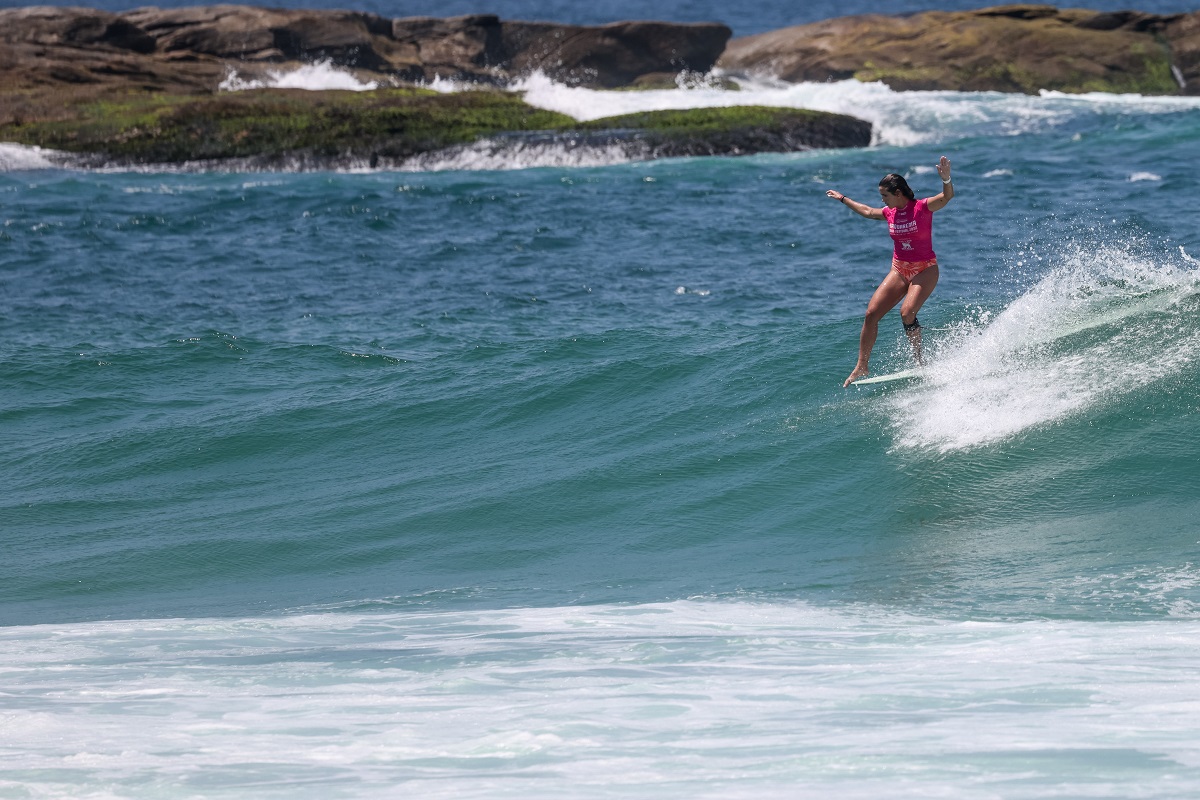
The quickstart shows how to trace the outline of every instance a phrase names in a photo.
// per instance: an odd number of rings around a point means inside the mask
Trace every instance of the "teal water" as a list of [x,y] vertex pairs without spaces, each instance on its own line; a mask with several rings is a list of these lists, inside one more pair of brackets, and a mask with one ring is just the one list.
[[[866,150],[592,165],[472,169],[471,153],[439,172],[193,173],[10,169],[0,175],[0,674],[0,792],[3,796],[230,797],[369,797],[400,787],[423,797],[580,796],[1044,797],[1066,786],[1077,796],[1184,796],[1200,785],[1193,715],[1198,628],[1200,233],[1190,212],[1200,149],[1200,102],[882,92],[835,84],[803,90],[875,114],[877,145]],[[885,171],[907,172],[919,196],[938,190],[933,164],[943,152],[952,158],[958,197],[934,219],[943,280],[922,314],[932,362],[921,382],[845,389],[865,302],[890,263],[887,232],[824,197],[829,187],[868,201]],[[885,320],[872,367],[881,373],[908,366],[896,313]],[[540,88],[547,103],[606,103]]]

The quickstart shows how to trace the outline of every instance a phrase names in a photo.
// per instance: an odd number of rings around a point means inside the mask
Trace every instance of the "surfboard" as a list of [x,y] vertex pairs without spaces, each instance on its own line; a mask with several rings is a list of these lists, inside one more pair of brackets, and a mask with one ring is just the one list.
[[851,385],[859,385],[885,383],[902,380],[921,378],[923,372],[919,367],[883,375],[861,378],[851,383]]

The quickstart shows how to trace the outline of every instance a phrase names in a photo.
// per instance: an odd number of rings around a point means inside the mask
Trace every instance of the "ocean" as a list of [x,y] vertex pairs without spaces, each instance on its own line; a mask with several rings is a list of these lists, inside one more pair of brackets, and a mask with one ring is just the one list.
[[[685,105],[772,104],[856,113],[876,125],[869,149],[629,162],[616,150],[483,144],[390,171],[76,170],[32,149],[0,144],[0,721],[0,798],[1176,798],[1200,795],[1200,233],[1192,207],[1200,190],[1200,98],[891,91],[882,85],[743,82],[738,92],[702,82],[674,92],[592,92],[534,77],[521,85],[531,103],[582,118]],[[888,231],[824,196],[829,188],[871,203],[883,173],[904,172],[920,197],[940,191],[934,164],[951,157],[958,196],[934,218],[942,281],[921,313],[929,364],[921,380],[845,389],[866,302],[891,262]],[[909,349],[896,311],[884,319],[871,368],[881,374],[909,367]],[[623,18],[682,15],[602,3],[586,13]],[[780,22],[782,5],[734,28],[738,34]],[[327,67],[279,80],[350,80]],[[854,12],[828,3],[805,14]]]

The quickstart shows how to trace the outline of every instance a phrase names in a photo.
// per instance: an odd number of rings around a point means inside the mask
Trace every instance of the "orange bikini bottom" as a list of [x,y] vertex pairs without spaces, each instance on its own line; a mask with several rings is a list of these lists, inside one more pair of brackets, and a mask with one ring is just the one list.
[[923,261],[903,261],[894,258],[892,264],[892,269],[907,281],[911,281],[922,272],[931,267],[937,266],[937,262],[936,258]]

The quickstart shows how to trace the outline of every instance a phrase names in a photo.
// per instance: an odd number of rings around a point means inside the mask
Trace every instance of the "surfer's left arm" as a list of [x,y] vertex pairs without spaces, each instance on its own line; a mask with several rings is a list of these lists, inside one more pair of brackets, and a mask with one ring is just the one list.
[[927,206],[932,213],[944,207],[954,197],[955,192],[951,177],[951,162],[946,156],[942,156],[937,166],[937,171],[943,183],[943,192],[928,199]]
[[857,214],[866,218],[880,220],[884,219],[883,209],[870,207],[865,204],[852,200],[843,194],[835,190],[830,190],[825,193],[829,197],[837,200],[848,207]]

